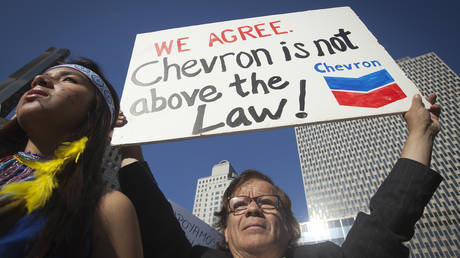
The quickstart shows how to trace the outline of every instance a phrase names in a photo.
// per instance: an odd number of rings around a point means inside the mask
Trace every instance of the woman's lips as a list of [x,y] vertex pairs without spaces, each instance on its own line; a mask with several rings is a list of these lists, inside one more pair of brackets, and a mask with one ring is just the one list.
[[246,226],[245,225],[244,230],[252,228],[264,228],[262,229],[266,228],[261,224],[250,224]]
[[27,101],[28,100],[33,100],[37,98],[44,97],[46,97],[50,95],[46,92],[42,90],[38,89],[32,89],[27,92],[25,97]]

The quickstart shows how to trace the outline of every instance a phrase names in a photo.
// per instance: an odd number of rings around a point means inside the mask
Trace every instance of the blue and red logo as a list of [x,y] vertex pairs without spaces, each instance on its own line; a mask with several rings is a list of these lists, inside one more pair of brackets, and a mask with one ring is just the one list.
[[384,69],[358,78],[336,77],[324,76],[324,78],[339,104],[338,105],[376,108],[381,107],[407,97],[388,72]]

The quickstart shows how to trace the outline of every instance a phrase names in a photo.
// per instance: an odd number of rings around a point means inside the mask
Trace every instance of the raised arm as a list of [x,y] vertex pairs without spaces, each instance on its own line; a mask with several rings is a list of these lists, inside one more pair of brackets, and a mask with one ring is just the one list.
[[417,94],[413,98],[411,107],[408,112],[404,115],[409,129],[409,134],[401,154],[401,158],[411,159],[419,162],[429,167],[430,166],[431,156],[434,139],[440,128],[439,116],[442,108],[437,104],[435,104],[436,98],[436,94],[429,94],[428,101],[432,104],[427,110],[423,105],[421,97]]
[[[150,170],[148,165],[144,160],[141,148],[140,146],[124,146],[119,149],[122,156],[121,167],[119,174],[119,179],[121,190],[133,203],[137,213],[141,230],[142,242],[144,254],[145,257],[188,257],[191,247],[174,214],[172,207],[163,194],[156,182]],[[121,113],[119,119],[121,125],[125,124],[126,120]]]
[[410,251],[403,243],[410,240],[414,233],[415,225],[422,215],[425,207],[431,198],[442,179],[440,175],[429,168],[434,137],[440,130],[439,118],[441,107],[435,104],[436,95],[432,94],[428,100],[432,105],[427,109],[423,106],[420,96],[414,96],[411,107],[405,115],[409,130],[409,134],[399,159],[388,176],[371,199],[370,204],[370,214],[359,213],[342,247],[342,251],[346,257],[408,257]]

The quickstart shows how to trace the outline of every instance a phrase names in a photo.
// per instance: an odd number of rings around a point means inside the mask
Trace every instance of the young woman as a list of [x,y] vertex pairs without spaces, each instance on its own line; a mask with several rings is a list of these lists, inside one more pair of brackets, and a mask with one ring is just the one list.
[[129,199],[120,192],[106,190],[102,182],[101,165],[106,144],[118,114],[118,96],[95,63],[87,59],[80,59],[73,62],[52,67],[34,78],[31,84],[31,89],[22,96],[18,104],[15,117],[0,128],[0,257],[142,257],[141,241],[136,213]]

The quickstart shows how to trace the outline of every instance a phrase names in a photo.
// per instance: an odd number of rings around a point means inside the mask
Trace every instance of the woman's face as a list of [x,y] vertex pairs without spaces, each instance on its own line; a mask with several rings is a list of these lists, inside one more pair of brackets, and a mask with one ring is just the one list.
[[[224,236],[231,252],[235,256],[244,256],[245,253],[252,254],[260,254],[268,253],[281,255],[287,247],[290,237],[281,212],[278,210],[263,211],[254,201],[251,201],[246,211],[242,215],[237,215],[230,213],[227,219],[227,226],[224,231]],[[235,190],[233,196],[244,196],[255,197],[263,195],[271,195],[276,194],[275,188],[269,183],[260,179],[250,179]]]
[[16,113],[18,122],[27,133],[29,127],[35,128],[39,127],[51,129],[54,131],[65,134],[73,132],[81,123],[87,117],[90,106],[95,97],[95,88],[87,77],[78,71],[71,68],[59,67],[48,71],[41,75],[37,75],[31,83],[31,89],[22,96],[18,104]]

